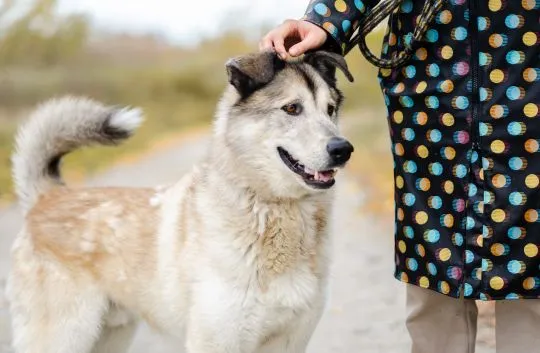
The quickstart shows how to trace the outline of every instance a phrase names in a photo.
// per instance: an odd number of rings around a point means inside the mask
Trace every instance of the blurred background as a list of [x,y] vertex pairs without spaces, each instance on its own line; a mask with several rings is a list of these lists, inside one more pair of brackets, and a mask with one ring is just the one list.
[[[0,202],[7,203],[13,200],[9,161],[16,124],[40,101],[63,94],[83,94],[107,103],[143,106],[147,116],[146,122],[132,140],[118,148],[92,148],[68,156],[65,168],[69,180],[83,179],[127,157],[149,149],[158,142],[169,139],[189,127],[208,125],[213,117],[215,105],[226,83],[224,64],[229,57],[257,50],[257,42],[266,31],[287,18],[297,18],[303,15],[308,1],[272,0],[185,1],[165,0],[135,0],[131,2],[103,0],[0,0]],[[350,133],[357,147],[351,171],[362,172],[362,182],[374,185],[366,189],[371,202],[365,205],[379,212],[392,212],[391,165],[384,108],[376,77],[376,70],[365,62],[355,49],[347,58],[356,79],[354,85],[340,77],[341,87],[346,94],[345,119],[351,119]],[[379,49],[383,33],[382,29],[369,38],[375,50]]]

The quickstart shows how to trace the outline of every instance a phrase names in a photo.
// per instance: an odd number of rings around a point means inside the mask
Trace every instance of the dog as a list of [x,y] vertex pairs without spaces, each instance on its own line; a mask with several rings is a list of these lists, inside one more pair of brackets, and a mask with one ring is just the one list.
[[60,167],[62,156],[80,147],[93,144],[114,145],[131,136],[143,120],[140,108],[108,106],[85,97],[68,96],[49,100],[39,105],[17,134],[12,162],[16,193],[25,216],[25,222],[13,245],[7,291],[12,321],[14,350],[18,353],[119,353],[127,351],[138,321],[144,320],[156,330],[185,339],[187,353],[303,353],[323,312],[327,295],[330,259],[329,225],[336,171],[345,166],[354,148],[339,132],[338,113],[344,96],[336,86],[336,69],[340,69],[349,80],[353,79],[342,55],[316,50],[295,61],[281,61],[274,52],[251,53],[230,59],[225,64],[228,83],[218,104],[207,156],[179,181],[165,188],[68,188],[62,181]]

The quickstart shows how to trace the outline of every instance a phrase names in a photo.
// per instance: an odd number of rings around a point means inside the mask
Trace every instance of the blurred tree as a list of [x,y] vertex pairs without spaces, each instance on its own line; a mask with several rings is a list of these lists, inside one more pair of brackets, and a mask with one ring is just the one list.
[[[56,10],[57,0],[32,0],[28,7],[28,1],[12,0],[0,0],[0,66],[15,65],[40,65],[51,66],[65,62],[80,53],[86,43],[89,32],[89,24],[87,18],[78,14],[60,16]],[[23,3],[26,9],[22,8]]]

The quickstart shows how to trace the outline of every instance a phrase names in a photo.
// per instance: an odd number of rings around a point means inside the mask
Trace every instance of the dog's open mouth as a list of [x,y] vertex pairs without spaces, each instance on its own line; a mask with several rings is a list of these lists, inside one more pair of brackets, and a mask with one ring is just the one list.
[[277,149],[280,156],[283,161],[291,171],[302,177],[302,178],[306,184],[314,188],[322,189],[326,189],[332,187],[335,182],[334,176],[338,169],[334,169],[322,171],[315,171],[308,168],[292,157],[284,148],[278,147]]

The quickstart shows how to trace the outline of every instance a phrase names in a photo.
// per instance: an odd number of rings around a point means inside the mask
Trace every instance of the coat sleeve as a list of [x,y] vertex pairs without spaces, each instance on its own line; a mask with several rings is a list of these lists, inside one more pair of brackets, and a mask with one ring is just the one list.
[[337,52],[343,53],[343,48],[356,29],[362,17],[374,6],[380,1],[378,0],[312,0],[309,5],[302,19],[317,25],[321,27],[328,32],[333,41],[327,41],[326,46],[330,49]]

